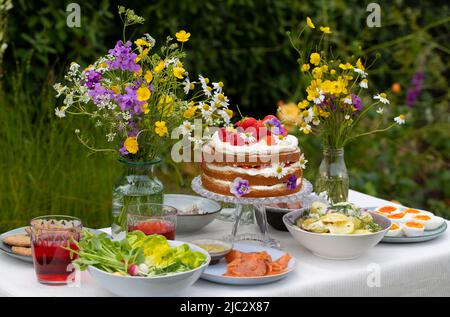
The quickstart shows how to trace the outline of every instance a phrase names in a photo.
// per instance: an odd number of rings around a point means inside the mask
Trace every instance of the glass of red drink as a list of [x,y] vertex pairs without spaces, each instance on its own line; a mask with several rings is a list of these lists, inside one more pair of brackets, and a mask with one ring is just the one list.
[[82,223],[80,219],[68,216],[51,215],[34,218],[30,223],[31,233],[31,242],[34,266],[38,281],[45,284],[67,284],[71,279],[74,269],[71,263],[73,259],[76,259],[76,255],[67,250],[65,248],[69,247],[74,250],[78,249],[74,242],[80,240],[82,228]]
[[174,240],[176,233],[177,209],[173,207],[161,204],[153,203],[142,203],[140,204],[132,204],[127,207],[127,218],[128,232],[137,230],[141,231],[147,235],[158,234],[165,236],[169,240]]

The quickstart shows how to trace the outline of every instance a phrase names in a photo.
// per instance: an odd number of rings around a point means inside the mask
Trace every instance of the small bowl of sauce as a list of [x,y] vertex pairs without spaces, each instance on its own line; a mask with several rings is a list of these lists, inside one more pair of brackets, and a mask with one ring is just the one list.
[[206,239],[200,239],[202,240],[197,240],[190,242],[196,245],[203,249],[209,253],[211,257],[210,265],[214,265],[220,262],[220,260],[226,256],[232,249],[232,244],[228,242],[222,240]]

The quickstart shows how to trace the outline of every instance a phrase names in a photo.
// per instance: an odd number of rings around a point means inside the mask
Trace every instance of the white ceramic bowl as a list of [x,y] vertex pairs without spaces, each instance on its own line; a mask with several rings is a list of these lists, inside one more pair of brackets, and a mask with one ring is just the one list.
[[192,205],[196,205],[206,213],[202,214],[184,214],[179,212],[177,218],[177,233],[191,233],[199,230],[213,221],[219,213],[221,209],[221,204],[209,199],[198,196],[178,194],[166,194],[164,197],[164,204],[177,208],[179,210],[184,210],[189,209]]
[[323,258],[337,260],[345,260],[357,258],[369,249],[379,243],[390,228],[391,222],[388,218],[382,216],[371,212],[374,221],[380,225],[384,229],[375,233],[362,235],[340,234],[324,234],[309,232],[302,229],[295,225],[296,220],[305,213],[305,209],[291,212],[283,216],[283,221],[289,231],[296,241],[316,255]]
[[[121,276],[106,272],[92,266],[88,268],[89,272],[93,278],[99,285],[114,294],[119,296],[130,297],[161,297],[173,296],[194,284],[200,277],[209,264],[211,259],[209,253],[194,244],[187,243],[192,250],[199,251],[206,255],[206,260],[204,264],[197,268],[186,272],[176,273],[167,276],[151,277]],[[175,241],[168,241],[173,248],[187,242]]]

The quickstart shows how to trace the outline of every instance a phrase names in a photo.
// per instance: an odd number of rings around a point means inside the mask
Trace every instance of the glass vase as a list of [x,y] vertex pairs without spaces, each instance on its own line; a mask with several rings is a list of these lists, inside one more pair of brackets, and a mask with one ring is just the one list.
[[329,202],[332,203],[344,202],[348,200],[349,184],[349,178],[344,158],[344,149],[342,148],[335,149],[331,148],[324,148],[323,153],[323,159],[319,168],[319,174],[316,180],[315,187],[315,192],[318,193],[326,192]]
[[151,203],[163,204],[163,192],[164,188],[162,182],[155,176],[154,171],[155,167],[161,162],[160,158],[155,159],[147,162],[134,162],[119,158],[119,162],[124,165],[124,171],[122,175],[115,183],[113,188],[112,203],[112,222],[111,229],[113,238],[120,238],[127,230],[127,212],[128,206],[132,204]]

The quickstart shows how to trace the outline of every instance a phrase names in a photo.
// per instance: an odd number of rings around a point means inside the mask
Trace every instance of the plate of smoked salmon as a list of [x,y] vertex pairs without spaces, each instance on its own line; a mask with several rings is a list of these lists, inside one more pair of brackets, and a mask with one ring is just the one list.
[[296,260],[287,253],[276,249],[248,243],[239,242],[234,244],[233,250],[229,253],[217,264],[208,266],[202,275],[203,279],[213,282],[225,284],[240,285],[253,285],[271,283],[279,280],[285,277],[296,268]]

